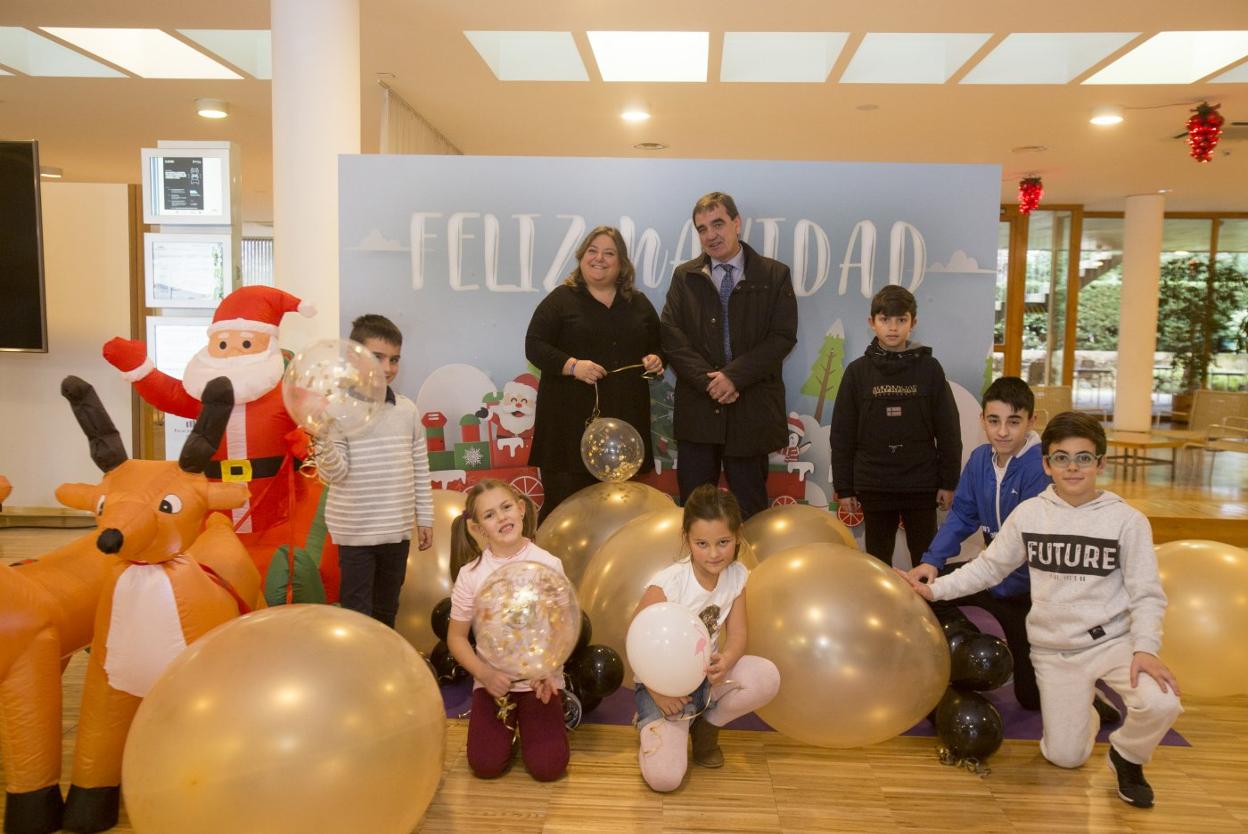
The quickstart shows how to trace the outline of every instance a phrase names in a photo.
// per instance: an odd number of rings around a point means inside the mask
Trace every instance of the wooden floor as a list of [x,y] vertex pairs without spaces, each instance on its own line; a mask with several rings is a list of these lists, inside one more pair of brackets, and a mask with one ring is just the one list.
[[[535,783],[519,764],[498,781],[472,778],[465,759],[466,721],[450,721],[442,784],[417,831],[483,834],[490,832],[629,832],[735,831],[748,832],[1038,832],[1248,832],[1248,696],[1214,699],[1183,698],[1186,711],[1175,727],[1193,746],[1160,748],[1146,772],[1158,795],[1157,807],[1143,812],[1117,800],[1102,744],[1085,767],[1067,772],[1044,762],[1034,741],[1007,741],[991,761],[992,772],[986,778],[938,763],[932,739],[899,738],[865,749],[841,751],[810,747],[775,733],[725,731],[721,736],[727,766],[717,772],[693,768],[683,787],[670,795],[655,794],[644,785],[637,770],[636,735],[632,728],[589,725],[572,733],[572,761],[567,777],[551,785]],[[1140,482],[1107,481],[1105,485],[1148,514],[1190,518],[1198,531],[1203,519],[1248,518],[1248,465],[1219,463],[1211,485],[1171,487],[1161,471]],[[0,562],[32,558],[83,533],[72,530],[4,529],[0,531]],[[65,673],[64,766],[69,775],[85,661],[80,652]],[[124,817],[116,832],[133,832]],[[836,693],[812,693],[834,701]]]

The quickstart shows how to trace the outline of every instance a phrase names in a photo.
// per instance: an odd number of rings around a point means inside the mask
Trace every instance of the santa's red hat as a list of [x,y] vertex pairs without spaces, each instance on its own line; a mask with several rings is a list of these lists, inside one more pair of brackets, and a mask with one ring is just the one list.
[[504,387],[509,388],[521,386],[532,390],[536,394],[539,383],[536,377],[532,374],[527,372],[518,376]]
[[789,432],[796,434],[799,438],[804,437],[805,432],[804,425],[796,412],[790,412],[788,419]]
[[236,290],[224,298],[215,311],[212,323],[208,329],[209,334],[221,330],[242,330],[277,335],[282,316],[289,312],[296,312],[305,317],[312,317],[316,312],[314,305],[280,289],[266,286],[248,286]]

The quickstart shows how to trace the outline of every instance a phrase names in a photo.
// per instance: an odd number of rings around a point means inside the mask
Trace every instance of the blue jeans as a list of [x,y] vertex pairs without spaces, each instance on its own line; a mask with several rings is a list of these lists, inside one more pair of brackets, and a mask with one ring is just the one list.
[[[657,705],[643,684],[637,683],[635,687],[636,728],[640,730],[654,721],[667,718]],[[679,720],[683,718],[691,718],[710,710],[716,705],[710,698],[711,686],[709,679],[704,679],[699,687],[689,695],[690,699],[679,716],[674,716],[669,720]]]

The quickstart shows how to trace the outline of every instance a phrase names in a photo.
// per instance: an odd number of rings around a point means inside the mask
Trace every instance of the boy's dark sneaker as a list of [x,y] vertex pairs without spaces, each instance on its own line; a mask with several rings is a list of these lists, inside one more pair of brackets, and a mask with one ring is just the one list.
[[1119,723],[1122,719],[1122,715],[1105,694],[1098,689],[1095,689],[1093,705],[1102,725],[1110,725]]
[[1111,744],[1109,749],[1108,760],[1109,768],[1116,774],[1118,785],[1118,794],[1123,801],[1135,807],[1150,808],[1154,803],[1154,792],[1144,777],[1142,766],[1128,761],[1119,754]]

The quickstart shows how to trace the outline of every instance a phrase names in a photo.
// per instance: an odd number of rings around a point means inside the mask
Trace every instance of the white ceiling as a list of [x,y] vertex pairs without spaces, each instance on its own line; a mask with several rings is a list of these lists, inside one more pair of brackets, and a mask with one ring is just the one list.
[[[769,4],[724,0],[714,5],[636,0],[626,4],[578,0],[361,0],[362,148],[376,152],[381,76],[466,154],[640,156],[632,145],[645,141],[666,143],[665,157],[992,163],[1003,167],[1002,201],[1013,202],[1017,179],[1032,172],[1044,177],[1047,203],[1084,203],[1089,209],[1120,210],[1124,196],[1169,188],[1168,209],[1248,211],[1248,127],[1227,132],[1212,164],[1196,164],[1178,139],[1193,102],[1221,102],[1228,121],[1248,121],[1248,84],[1126,85],[959,85],[968,64],[944,84],[730,83],[718,81],[724,32],[817,31],[852,33],[830,76],[839,79],[868,32],[993,33],[972,65],[1013,32],[1155,32],[1167,30],[1248,30],[1247,0],[1211,0],[1189,5],[1167,0],[1052,0],[1041,3],[951,0],[789,0]],[[65,169],[66,180],[138,182],[139,149],[161,139],[231,139],[243,147],[244,218],[263,223],[271,218],[270,84],[256,79],[199,81],[116,78],[75,79],[4,76],[0,78],[0,137],[40,139],[43,163]],[[0,26],[152,27],[166,29],[268,29],[268,4],[259,0],[75,0],[3,0]],[[710,69],[707,83],[608,83],[601,81],[585,32],[593,30],[710,31]],[[466,29],[571,31],[590,77],[588,82],[499,82],[463,33]],[[192,103],[200,96],[228,100],[231,118],[215,124],[196,117]],[[1128,120],[1116,128],[1095,128],[1086,122],[1094,106],[1123,105]],[[639,125],[622,122],[619,112],[640,103],[654,115]],[[1104,60],[1076,78],[1076,83],[1107,64]]]

